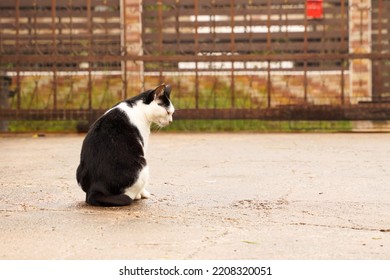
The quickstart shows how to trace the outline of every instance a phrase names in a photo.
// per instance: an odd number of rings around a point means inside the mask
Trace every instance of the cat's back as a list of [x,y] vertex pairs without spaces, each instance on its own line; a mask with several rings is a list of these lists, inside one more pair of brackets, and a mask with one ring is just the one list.
[[101,182],[109,189],[111,193],[120,192],[123,187],[131,185],[136,178],[138,173],[146,164],[143,148],[143,140],[136,126],[129,121],[127,114],[120,109],[115,107],[103,115],[93,124],[84,140],[81,151],[79,167],[77,169],[76,176],[77,180],[82,187],[86,192],[94,182]]
[[97,149],[104,148],[112,150],[110,148],[121,148],[121,146],[127,147],[128,146],[142,149],[138,152],[142,152],[143,139],[137,127],[132,123],[130,121],[126,113],[118,107],[115,107],[107,112],[96,121],[91,127],[84,141],[83,146],[90,145]]
[[129,121],[127,114],[119,108],[115,107],[102,116],[93,124],[84,140],[82,147],[80,165],[79,169],[87,169],[91,172],[99,171],[104,172],[108,170],[112,171],[134,167],[142,168],[145,163],[142,137],[137,127]]

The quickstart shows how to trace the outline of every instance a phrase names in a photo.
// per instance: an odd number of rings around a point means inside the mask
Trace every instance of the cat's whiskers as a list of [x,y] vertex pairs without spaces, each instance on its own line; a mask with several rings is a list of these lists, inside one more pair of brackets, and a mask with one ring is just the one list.
[[159,132],[163,126],[160,125],[156,123],[153,123],[151,127],[151,130],[154,132]]

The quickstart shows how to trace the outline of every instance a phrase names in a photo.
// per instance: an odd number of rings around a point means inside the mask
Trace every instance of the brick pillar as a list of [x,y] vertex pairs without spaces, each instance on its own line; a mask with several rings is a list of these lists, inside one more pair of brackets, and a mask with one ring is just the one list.
[[[125,55],[130,55],[143,56],[142,37],[142,0],[121,0],[122,4],[123,29],[122,43]],[[133,61],[129,59],[123,66],[123,71],[126,75],[127,81],[127,85],[124,98],[136,95],[142,91],[144,82],[143,75],[144,68],[142,60]]]
[[[349,0],[349,54],[364,54],[371,53],[371,0]],[[350,61],[350,100],[353,105],[361,101],[371,101],[372,93],[372,62],[368,59],[355,59]]]

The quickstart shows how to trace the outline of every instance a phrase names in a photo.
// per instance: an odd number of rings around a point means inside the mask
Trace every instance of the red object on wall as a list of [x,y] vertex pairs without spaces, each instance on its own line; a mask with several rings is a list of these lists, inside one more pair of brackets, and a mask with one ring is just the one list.
[[307,0],[306,7],[306,13],[308,18],[316,19],[321,18],[322,18],[323,12],[323,0]]

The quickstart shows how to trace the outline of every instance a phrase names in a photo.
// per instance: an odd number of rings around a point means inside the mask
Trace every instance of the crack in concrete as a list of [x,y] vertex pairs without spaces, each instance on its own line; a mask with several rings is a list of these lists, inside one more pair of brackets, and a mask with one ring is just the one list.
[[320,224],[316,224],[301,222],[297,222],[293,223],[289,223],[286,225],[303,226],[323,227],[326,228],[344,229],[348,229],[360,231],[370,231],[387,233],[390,232],[390,229],[371,228],[365,227],[350,226],[332,225]]

